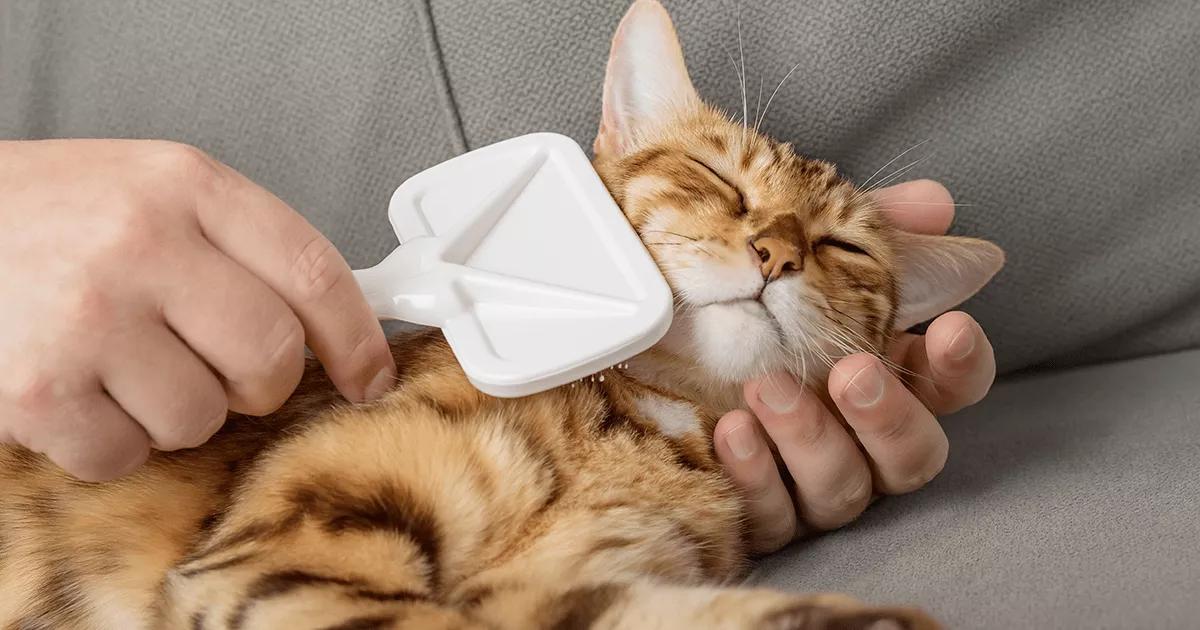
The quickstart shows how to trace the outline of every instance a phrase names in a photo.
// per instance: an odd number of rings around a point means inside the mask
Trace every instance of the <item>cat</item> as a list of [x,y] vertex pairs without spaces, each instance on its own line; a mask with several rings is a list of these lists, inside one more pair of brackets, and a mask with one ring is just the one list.
[[812,386],[827,378],[826,362],[852,346],[880,353],[894,333],[940,313],[974,294],[1001,268],[1003,253],[985,240],[900,233],[832,165],[805,157],[705,104],[694,91],[670,17],[656,0],[637,0],[622,20],[613,39],[594,154],[597,171],[659,264],[679,303],[671,329],[659,344],[601,378],[518,399],[491,399],[471,387],[439,332],[422,332],[392,341],[399,381],[380,401],[351,405],[342,400],[317,364],[311,361],[297,391],[280,411],[263,418],[230,417],[224,429],[200,449],[156,454],[132,476],[101,485],[74,481],[35,452],[0,446],[0,627],[8,629],[366,630],[388,628],[935,628],[938,624],[917,609],[873,607],[838,594],[796,594],[730,586],[747,567],[744,516],[738,494],[715,459],[711,436],[718,414],[740,405],[740,382],[772,371],[791,370]]

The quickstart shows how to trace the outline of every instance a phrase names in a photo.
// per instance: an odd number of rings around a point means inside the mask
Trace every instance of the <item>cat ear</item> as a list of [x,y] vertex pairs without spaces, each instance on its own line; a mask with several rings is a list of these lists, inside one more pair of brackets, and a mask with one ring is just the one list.
[[604,87],[602,119],[594,147],[597,156],[618,157],[631,147],[638,133],[669,118],[679,110],[697,106],[700,101],[687,72],[682,51],[669,15],[657,0],[637,0],[624,16],[613,38]]
[[897,231],[897,253],[899,260],[899,305],[895,329],[903,330],[937,316],[968,299],[983,287],[1003,267],[1005,255],[1002,249],[989,242],[973,238],[923,235]]

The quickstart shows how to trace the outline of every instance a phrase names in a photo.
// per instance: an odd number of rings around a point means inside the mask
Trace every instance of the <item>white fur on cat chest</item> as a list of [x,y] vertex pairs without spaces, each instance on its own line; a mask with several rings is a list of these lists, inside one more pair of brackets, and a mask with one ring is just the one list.
[[441,328],[470,381],[482,392],[505,398],[532,394],[593,374],[647,349],[664,335],[672,320],[672,294],[653,259],[604,186],[579,145],[566,136],[536,132],[466,153],[411,177],[394,192],[388,214],[401,246],[372,268],[355,271],[355,276],[377,316]]

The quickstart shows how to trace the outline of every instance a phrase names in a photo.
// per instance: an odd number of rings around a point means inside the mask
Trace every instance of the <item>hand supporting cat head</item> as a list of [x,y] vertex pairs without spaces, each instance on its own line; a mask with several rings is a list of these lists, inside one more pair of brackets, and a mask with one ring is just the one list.
[[835,358],[855,351],[881,351],[892,334],[944,312],[979,291],[1003,265],[1003,251],[992,243],[972,238],[910,234],[894,229],[876,209],[870,196],[839,176],[834,165],[796,155],[789,144],[777,142],[703,103],[692,85],[670,17],[656,0],[637,0],[627,13],[614,35],[605,84],[602,119],[594,147],[597,170],[662,269],[678,300],[675,321],[657,351],[687,362],[704,373],[704,380],[730,384],[784,369],[812,382],[823,378]]

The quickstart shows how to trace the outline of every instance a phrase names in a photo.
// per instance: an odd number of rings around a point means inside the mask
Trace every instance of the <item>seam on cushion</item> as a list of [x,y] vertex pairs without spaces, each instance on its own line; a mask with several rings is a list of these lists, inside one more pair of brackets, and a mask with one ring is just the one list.
[[434,80],[453,149],[459,153],[465,153],[468,147],[458,107],[451,89],[443,55],[433,18],[431,0],[414,0],[421,28],[424,32],[428,58],[428,64]]

